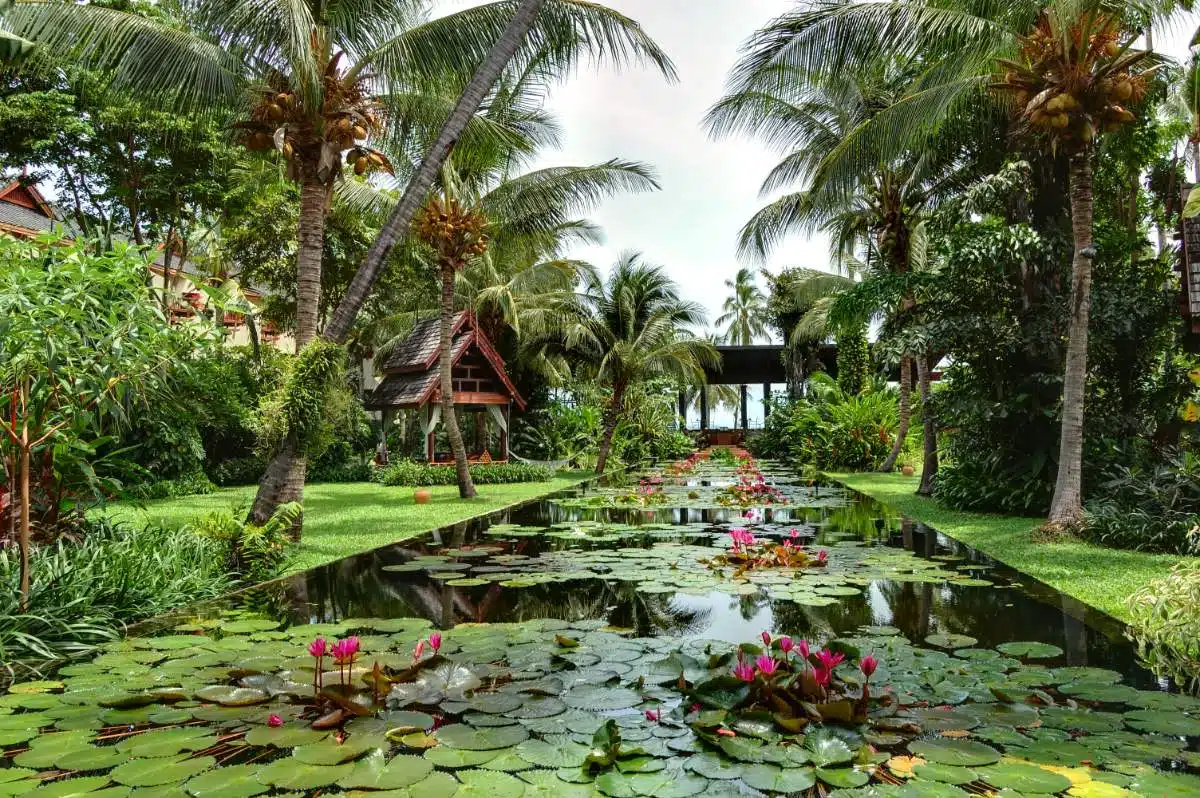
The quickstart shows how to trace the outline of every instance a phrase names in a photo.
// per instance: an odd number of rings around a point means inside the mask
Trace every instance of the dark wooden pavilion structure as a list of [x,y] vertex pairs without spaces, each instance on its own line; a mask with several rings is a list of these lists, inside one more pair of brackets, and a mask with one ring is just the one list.
[[[454,403],[460,426],[466,431],[465,416],[473,413],[477,420],[476,430],[484,431],[475,444],[482,449],[469,453],[472,461],[508,461],[508,432],[513,404],[521,411],[527,405],[507,374],[503,359],[477,324],[473,313],[463,311],[455,316],[452,328],[453,385]],[[439,377],[440,339],[440,318],[434,317],[422,320],[384,363],[382,381],[367,394],[364,405],[367,409],[382,411],[384,439],[397,411],[417,410],[428,462],[451,462],[452,456],[447,453],[439,456],[435,448],[436,430],[442,419]],[[485,425],[489,417],[499,431],[499,453],[494,458],[488,450]],[[381,453],[386,460],[386,448]]]

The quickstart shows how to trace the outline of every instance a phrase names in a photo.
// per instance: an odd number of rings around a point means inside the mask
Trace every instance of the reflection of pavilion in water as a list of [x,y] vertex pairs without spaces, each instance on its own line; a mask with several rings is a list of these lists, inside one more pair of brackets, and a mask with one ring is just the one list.
[[[804,509],[805,523],[823,545],[851,544],[901,548],[946,564],[983,569],[997,586],[981,587],[879,578],[861,585],[863,593],[823,606],[807,606],[794,601],[770,599],[762,593],[745,597],[717,591],[704,594],[643,593],[632,583],[597,578],[506,588],[496,584],[456,587],[421,572],[389,572],[383,568],[449,548],[503,545],[505,554],[535,558],[543,550],[568,545],[539,536],[514,538],[505,543],[483,534],[489,522],[481,519],[448,527],[419,540],[407,541],[302,574],[290,581],[292,616],[311,621],[332,621],[349,617],[422,617],[447,630],[460,623],[523,621],[542,617],[570,621],[599,620],[642,636],[683,635],[743,642],[754,640],[762,629],[823,641],[867,625],[888,625],[918,644],[931,634],[956,633],[978,638],[980,648],[1017,640],[1036,640],[1061,646],[1066,664],[1112,667],[1152,687],[1154,682],[1138,665],[1119,623],[950,540],[922,524],[894,516],[872,500],[858,497],[844,507]],[[544,501],[522,510],[493,517],[492,521],[544,526],[572,520],[719,525],[735,522],[740,510],[636,509],[580,510]],[[620,545],[650,546],[659,539],[630,537]],[[711,540],[710,531],[701,530],[703,540]],[[679,532],[685,539],[695,527]]]

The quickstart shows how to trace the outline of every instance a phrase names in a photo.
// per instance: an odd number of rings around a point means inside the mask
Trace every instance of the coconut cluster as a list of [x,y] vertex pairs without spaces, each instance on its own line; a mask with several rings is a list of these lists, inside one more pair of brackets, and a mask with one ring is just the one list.
[[286,77],[278,75],[261,91],[248,120],[240,124],[244,146],[252,150],[277,149],[288,163],[290,173],[296,172],[297,158],[312,158],[324,180],[332,176],[342,159],[359,175],[376,168],[391,172],[391,164],[384,155],[367,144],[368,139],[379,134],[383,126],[382,109],[367,90],[365,76],[361,75],[351,79],[339,69],[343,54],[338,52],[330,60],[322,77],[322,106],[318,115],[310,113],[299,93],[292,88]]
[[1101,130],[1112,131],[1134,121],[1135,116],[1126,106],[1140,101],[1146,93],[1145,75],[1134,69],[1147,53],[1130,50],[1128,36],[1114,17],[1092,16],[1063,31],[1049,14],[1043,14],[1034,30],[1020,42],[1021,62],[1003,61],[1006,72],[998,88],[1010,93],[1016,108],[1031,127],[1050,134],[1059,140],[1081,146],[1093,140]]
[[452,265],[456,269],[464,269],[471,258],[482,256],[487,250],[489,238],[483,231],[486,225],[486,219],[483,214],[472,208],[466,207],[456,199],[433,196],[413,224],[418,237],[436,252],[441,263]]

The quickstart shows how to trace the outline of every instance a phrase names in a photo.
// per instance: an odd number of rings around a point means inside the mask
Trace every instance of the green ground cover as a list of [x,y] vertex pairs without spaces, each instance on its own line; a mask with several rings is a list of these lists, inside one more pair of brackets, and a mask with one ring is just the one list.
[[1152,554],[1106,548],[1079,541],[1048,543],[1034,541],[1033,532],[1045,519],[964,512],[945,508],[932,499],[915,495],[920,476],[905,477],[899,474],[860,473],[829,473],[830,477],[891,506],[899,512],[921,521],[958,540],[1121,620],[1128,621],[1130,616],[1125,604],[1126,598],[1150,581],[1166,577],[1177,563],[1189,559],[1173,555]]
[[[478,486],[479,496],[470,500],[459,499],[456,486],[431,487],[432,501],[426,505],[415,505],[412,489],[382,486],[374,483],[319,484],[306,486],[303,541],[290,559],[289,572],[300,571],[414,536],[424,532],[570,487],[590,477],[586,472],[561,472],[553,480],[543,482]],[[210,494],[138,503],[124,502],[111,505],[106,512],[115,519],[137,524],[154,523],[169,527],[177,527],[213,511],[248,505],[255,492],[255,486],[222,489]]]

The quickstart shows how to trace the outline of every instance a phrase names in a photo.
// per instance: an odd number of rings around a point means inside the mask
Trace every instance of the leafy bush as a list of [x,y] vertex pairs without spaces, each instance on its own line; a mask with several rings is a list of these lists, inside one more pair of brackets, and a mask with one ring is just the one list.
[[187,529],[175,530],[152,526],[137,528],[103,519],[88,521],[86,533],[76,542],[63,539],[33,552],[33,572],[28,608],[22,612],[18,590],[19,559],[14,550],[0,548],[0,663],[36,666],[37,662],[83,653],[101,642],[118,637],[124,625],[187,604],[221,595],[233,586],[233,579],[225,572],[226,546],[219,541],[202,538]]
[[888,390],[848,396],[826,375],[814,375],[811,379],[810,398],[774,405],[763,432],[750,441],[750,451],[758,457],[793,460],[800,465],[810,465],[823,469],[868,470],[878,467],[890,452],[898,422],[898,407],[895,395]]
[[1147,666],[1159,676],[1170,676],[1178,684],[1194,693],[1200,690],[1200,565],[1181,563],[1174,568],[1170,576],[1153,582],[1134,593],[1127,602],[1131,618],[1132,635]]
[[218,487],[202,472],[196,472],[176,479],[167,479],[136,485],[127,493],[131,496],[140,499],[158,499],[179,497],[212,493]]
[[260,526],[243,522],[246,515],[245,508],[239,507],[210,513],[190,526],[200,538],[216,541],[226,548],[226,570],[245,584],[256,584],[276,577],[286,568],[291,529],[302,514],[301,505],[294,503],[281,505],[267,523]]
[[372,466],[368,463],[362,462],[349,462],[335,463],[319,462],[309,470],[306,476],[306,481],[310,483],[324,482],[329,483],[347,483],[371,481],[373,472]]
[[1200,527],[1200,457],[1191,451],[1176,451],[1147,466],[1112,466],[1108,480],[1096,491],[1097,497],[1088,502],[1082,535],[1095,542],[1118,548],[1186,554],[1200,553],[1200,538],[1191,533]]
[[261,478],[267,466],[266,460],[261,456],[255,455],[230,459],[222,462],[213,468],[210,475],[213,482],[221,487],[249,485],[257,483]]
[[[453,465],[432,465],[405,460],[374,470],[373,480],[386,486],[406,486],[419,487],[457,484],[456,474]],[[546,481],[553,477],[553,472],[547,467],[520,463],[474,464],[470,466],[470,473],[476,484],[504,484]]]

